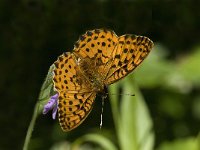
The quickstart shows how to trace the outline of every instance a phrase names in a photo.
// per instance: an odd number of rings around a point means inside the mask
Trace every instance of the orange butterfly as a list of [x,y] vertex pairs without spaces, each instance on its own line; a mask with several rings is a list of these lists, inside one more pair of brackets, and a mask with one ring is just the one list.
[[67,52],[57,58],[59,59],[54,63],[55,67],[53,79],[54,84],[54,88],[58,94],[58,110],[59,120],[61,127],[64,131],[69,131],[75,128],[81,124],[90,112],[93,106],[95,98],[97,93],[104,93],[105,87],[123,78],[131,72],[144,60],[151,50],[153,46],[153,42],[149,38],[142,36],[137,36],[128,34],[118,37],[112,30],[99,29],[88,31],[83,35],[79,39],[75,44],[74,49],[72,53]]

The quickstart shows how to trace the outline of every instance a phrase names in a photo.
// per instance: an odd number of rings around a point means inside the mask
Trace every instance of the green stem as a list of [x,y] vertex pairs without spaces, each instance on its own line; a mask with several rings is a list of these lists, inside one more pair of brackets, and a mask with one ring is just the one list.
[[119,98],[117,94],[115,94],[116,93],[118,93],[119,88],[120,84],[118,83],[114,85],[111,85],[113,86],[109,88],[109,92],[112,93],[114,93],[114,94],[110,94],[111,109],[113,117],[115,128],[117,135],[118,139],[119,137],[119,133],[120,127],[119,123],[120,125],[120,118],[121,120],[119,110],[119,103],[118,105]]
[[35,106],[33,115],[29,126],[28,129],[25,140],[23,148],[23,150],[28,150],[28,148],[32,134],[33,129],[36,121],[36,119],[38,115],[39,106],[39,102],[37,102]]
[[49,100],[50,96],[56,94],[51,92],[52,90],[53,92],[53,84],[52,80],[53,72],[55,66],[53,65],[51,65],[49,69],[48,73],[42,86],[41,89],[38,100],[35,106],[33,115],[29,126],[28,129],[25,140],[23,148],[23,150],[28,150],[28,148],[32,134],[33,129],[36,121],[37,116],[42,112],[43,107],[47,102]]

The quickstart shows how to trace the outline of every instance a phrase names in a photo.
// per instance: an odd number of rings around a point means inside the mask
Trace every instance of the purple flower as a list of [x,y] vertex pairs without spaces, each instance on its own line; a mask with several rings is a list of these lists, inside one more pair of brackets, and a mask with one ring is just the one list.
[[52,118],[55,119],[56,117],[58,106],[58,96],[60,95],[56,94],[52,96],[51,96],[50,100],[48,102],[44,107],[43,112],[43,114],[47,114],[49,111],[53,109],[52,114]]

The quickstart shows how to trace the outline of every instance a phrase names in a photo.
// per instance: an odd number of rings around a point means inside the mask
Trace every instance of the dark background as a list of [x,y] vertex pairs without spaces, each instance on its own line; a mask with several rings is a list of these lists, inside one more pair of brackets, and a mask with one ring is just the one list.
[[[4,150],[11,149],[21,149],[32,114],[34,106],[37,100],[41,85],[42,84],[50,66],[57,58],[61,54],[66,51],[71,51],[75,42],[81,34],[90,29],[103,28],[108,28],[114,30],[117,35],[128,33],[140,35],[144,35],[152,39],[155,43],[159,42],[166,46],[169,52],[168,59],[172,60],[185,53],[190,53],[190,49],[195,45],[199,44],[200,40],[200,14],[199,9],[200,3],[188,0],[181,3],[170,1],[162,1],[164,2],[131,0],[127,1],[95,0],[91,1],[87,0],[83,1],[73,0],[74,1],[56,0],[21,0],[17,1],[5,0],[0,0],[0,66],[1,70],[0,77],[0,96],[1,100],[0,125],[1,132],[0,143],[0,149]],[[59,140],[50,136],[53,127],[59,129],[58,122],[50,120],[50,115],[44,116],[41,115],[38,120],[34,131],[33,138],[41,137],[44,150],[49,147],[48,142]],[[159,128],[156,134],[156,145],[159,145],[161,141],[173,139],[177,136],[172,132],[172,125],[177,121],[164,115],[156,116],[156,107],[155,109],[156,99],[153,106],[148,100],[148,106],[153,116],[155,115],[157,119],[154,123],[157,129],[161,123],[170,122],[171,125],[162,127],[162,134],[159,133]],[[99,126],[99,122],[93,118],[99,118],[101,107],[101,103],[98,101],[90,118],[94,119],[87,119],[82,128],[80,128],[79,133],[75,132],[75,135],[69,135],[71,141],[85,132],[80,129],[86,129]],[[190,122],[189,127],[190,130],[187,135],[197,135],[199,122],[191,119],[187,116],[181,121]],[[114,124],[110,123],[111,115],[106,117],[104,122],[105,126],[112,128]],[[105,107],[106,113],[110,114],[109,101]],[[159,122],[159,117],[161,117],[163,122]],[[196,92],[200,89],[196,88],[193,92]],[[148,94],[148,90],[143,92]],[[181,134],[178,136],[186,136]]]

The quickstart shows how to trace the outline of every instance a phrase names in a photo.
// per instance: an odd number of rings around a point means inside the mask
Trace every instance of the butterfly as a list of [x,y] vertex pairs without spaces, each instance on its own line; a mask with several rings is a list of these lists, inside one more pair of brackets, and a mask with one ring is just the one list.
[[65,131],[69,131],[77,127],[84,121],[91,111],[93,107],[96,96],[99,93],[104,93],[106,87],[111,84],[123,78],[133,71],[140,63],[144,60],[151,50],[153,46],[153,42],[149,38],[142,36],[138,36],[129,34],[123,35],[118,37],[113,31],[105,29],[96,29],[94,30],[88,30],[85,34],[81,35],[78,41],[76,42],[72,53],[66,52],[59,56],[56,62],[54,63],[55,67],[53,75],[54,89],[59,93],[58,100],[58,111],[59,121],[61,128]]

